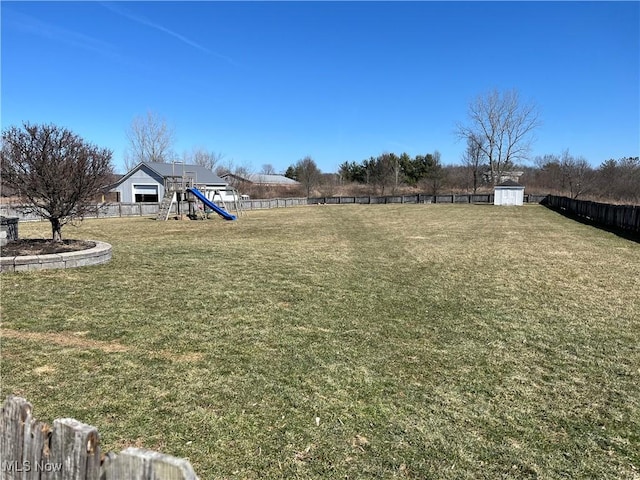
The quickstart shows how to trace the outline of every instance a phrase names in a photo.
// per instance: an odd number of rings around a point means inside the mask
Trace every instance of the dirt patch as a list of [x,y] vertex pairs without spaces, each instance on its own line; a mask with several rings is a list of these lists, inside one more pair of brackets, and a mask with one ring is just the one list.
[[[43,343],[52,343],[60,346],[74,348],[99,350],[106,353],[110,353],[129,352],[131,348],[115,341],[110,342],[95,340],[84,338],[88,332],[81,331],[77,332],[62,332],[58,333],[48,332],[49,333],[6,329],[2,328],[0,331],[0,337]],[[167,359],[173,362],[186,363],[193,363],[201,361],[204,357],[204,354],[199,352],[190,352],[182,354],[177,354],[170,350],[161,350],[150,355]],[[47,367],[40,367],[36,373],[48,373]]]
[[1,248],[1,256],[5,257],[54,254],[86,250],[95,247],[95,242],[80,240],[64,240],[61,242],[55,242],[45,239],[20,239],[11,241]]
[[0,332],[1,337],[31,341],[42,343],[53,343],[61,346],[85,349],[91,349],[100,350],[107,353],[122,352],[129,351],[128,347],[116,342],[109,342],[87,339],[72,332],[56,333],[49,333],[33,332],[5,329],[3,328]]

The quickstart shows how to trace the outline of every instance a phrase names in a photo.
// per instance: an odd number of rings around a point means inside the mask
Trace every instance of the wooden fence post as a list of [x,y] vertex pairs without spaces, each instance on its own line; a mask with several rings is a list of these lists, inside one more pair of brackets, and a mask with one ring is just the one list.
[[70,418],[54,420],[51,441],[51,453],[49,463],[54,470],[59,466],[63,467],[53,473],[53,480],[99,480],[100,462],[100,455],[99,436],[96,428],[82,423]]
[[169,456],[148,450],[130,447],[126,449],[114,458],[108,456],[103,467],[104,473],[101,480],[120,480],[124,479],[135,480],[198,480],[196,475],[191,465],[187,460]]
[[22,471],[24,457],[23,453],[25,441],[24,434],[25,433],[24,426],[30,419],[33,406],[22,397],[9,396],[2,407],[2,416],[0,420],[0,461],[2,461],[2,467],[0,470],[0,480],[20,480],[22,477]]
[[199,480],[188,460],[138,448],[129,448],[118,454],[108,453],[101,464],[99,436],[96,428],[69,418],[54,420],[52,429],[45,423],[35,420],[32,416],[32,405],[23,398],[9,395],[4,402],[0,419],[0,457],[2,464],[0,471],[0,480],[180,480]]

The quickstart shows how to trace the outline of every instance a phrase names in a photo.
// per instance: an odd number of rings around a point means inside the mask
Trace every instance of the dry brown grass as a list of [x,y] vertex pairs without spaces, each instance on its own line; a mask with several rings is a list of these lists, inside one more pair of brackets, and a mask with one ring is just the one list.
[[[22,394],[35,404],[35,415],[43,420],[70,416],[98,427],[107,450],[133,444],[189,458],[201,478],[634,478],[640,468],[640,244],[570,220],[540,206],[513,208],[466,205],[319,206],[251,212],[238,221],[156,222],[145,218],[89,221],[65,234],[70,238],[92,238],[113,244],[113,261],[97,267],[2,275],[2,394]],[[38,237],[49,225],[34,223],[19,226],[22,234]]]

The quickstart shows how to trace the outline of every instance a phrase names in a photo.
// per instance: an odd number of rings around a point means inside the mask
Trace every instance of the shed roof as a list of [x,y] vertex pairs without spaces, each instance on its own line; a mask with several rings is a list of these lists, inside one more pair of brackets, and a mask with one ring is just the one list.
[[498,187],[520,187],[524,188],[524,185],[521,184],[515,181],[509,179],[509,180],[504,181],[496,185]]

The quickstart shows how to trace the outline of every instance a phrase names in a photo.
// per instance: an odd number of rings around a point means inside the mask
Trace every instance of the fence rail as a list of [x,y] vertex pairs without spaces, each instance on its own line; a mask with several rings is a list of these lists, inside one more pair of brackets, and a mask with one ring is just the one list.
[[[95,205],[95,213],[85,215],[85,218],[103,218],[120,217],[143,216],[156,216],[160,207],[160,202],[154,202],[152,203],[107,203]],[[288,198],[245,200],[240,201],[240,206],[242,210],[250,210],[291,207],[304,205],[308,205],[308,200],[305,196],[304,198]],[[27,213],[23,210],[25,206],[17,204],[5,204],[0,206],[0,215],[7,217],[16,217],[23,221],[36,221],[43,219],[34,213]],[[188,202],[181,202],[180,209],[181,212],[188,212]],[[178,207],[175,201],[169,214],[176,214],[178,211]]]
[[[486,203],[493,204],[494,200],[494,194],[445,194],[431,195],[423,194],[374,196],[366,195],[355,196],[309,197],[308,204],[392,204],[443,203],[454,204]],[[524,203],[541,203],[546,199],[547,195],[540,195],[526,194],[524,197]]]
[[567,197],[549,195],[547,199],[546,204],[549,208],[581,218],[601,226],[620,229],[638,234],[640,234],[640,206],[628,205],[618,205],[572,199]]
[[[292,207],[319,204],[377,204],[458,203],[466,204],[475,203],[487,203],[492,204],[494,200],[494,193],[489,194],[449,194],[429,195],[423,194],[374,196],[370,195],[348,196],[301,197],[266,199],[255,199],[243,200],[239,202],[242,210],[253,210]],[[85,218],[98,218],[144,216],[156,216],[159,210],[160,203],[112,203],[96,204],[95,213],[86,215]],[[36,221],[42,218],[33,213],[24,213],[22,205],[10,204],[0,206],[0,215],[7,217],[17,217],[22,221]],[[548,195],[541,195],[525,194],[524,203],[542,203]],[[180,202],[180,212],[188,212],[188,202]],[[169,214],[176,214],[179,210],[175,201]]]
[[8,396],[2,407],[2,415],[0,419],[0,480],[125,480],[194,480],[198,479],[190,463],[186,460],[139,448],[127,448],[119,454],[109,453],[101,456],[99,435],[96,428],[69,418],[55,420],[52,426],[32,418],[32,405],[22,397]]

